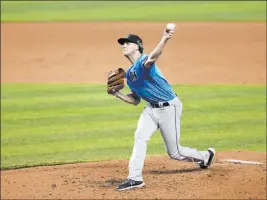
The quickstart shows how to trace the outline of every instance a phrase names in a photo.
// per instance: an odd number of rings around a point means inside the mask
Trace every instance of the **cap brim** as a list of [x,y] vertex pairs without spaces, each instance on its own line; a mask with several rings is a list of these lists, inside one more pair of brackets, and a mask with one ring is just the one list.
[[130,42],[134,43],[132,41],[126,38],[119,38],[118,41],[118,43],[122,45],[126,42]]

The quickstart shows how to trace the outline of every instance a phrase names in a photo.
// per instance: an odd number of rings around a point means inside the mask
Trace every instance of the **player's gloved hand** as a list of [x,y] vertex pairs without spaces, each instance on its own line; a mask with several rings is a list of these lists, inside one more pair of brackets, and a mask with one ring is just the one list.
[[124,78],[126,73],[125,72],[122,68],[118,68],[117,70],[113,71],[109,71],[108,75],[107,88],[107,93],[110,94],[114,95],[116,92],[124,88],[125,84],[124,82]]

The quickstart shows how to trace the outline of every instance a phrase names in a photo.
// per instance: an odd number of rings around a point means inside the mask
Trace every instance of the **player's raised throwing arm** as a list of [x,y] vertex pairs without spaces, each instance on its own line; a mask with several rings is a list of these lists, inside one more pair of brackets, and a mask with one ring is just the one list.
[[167,26],[164,30],[163,35],[160,41],[156,47],[149,55],[147,59],[144,63],[144,67],[148,68],[159,58],[162,53],[165,46],[167,42],[172,36],[174,34],[175,26],[174,24],[167,24]]

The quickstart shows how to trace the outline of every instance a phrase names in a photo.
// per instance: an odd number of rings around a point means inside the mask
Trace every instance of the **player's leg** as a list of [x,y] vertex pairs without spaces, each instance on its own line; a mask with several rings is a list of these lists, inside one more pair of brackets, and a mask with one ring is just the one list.
[[159,124],[161,133],[164,140],[167,151],[170,157],[174,159],[180,160],[184,160],[188,161],[208,163],[210,156],[210,152],[208,151],[200,151],[196,149],[187,147],[184,147],[180,145],[180,119],[182,112],[182,106],[181,102],[177,101],[178,102],[173,105],[169,106],[162,110],[160,114],[160,119]]
[[123,183],[117,188],[119,191],[129,189],[136,187],[140,187],[144,185],[142,175],[142,170],[144,165],[144,161],[146,156],[147,147],[147,143],[152,135],[158,128],[157,122],[155,120],[153,116],[152,110],[150,106],[146,106],[139,118],[137,128],[135,132],[134,145],[131,158],[130,157],[129,166],[129,174],[127,180]]
[[152,135],[158,128],[157,122],[156,122],[154,117],[153,116],[152,110],[150,106],[146,106],[139,118],[137,126],[135,133],[134,144],[132,155],[129,162],[129,174],[128,178],[138,181],[143,181],[141,173],[143,168],[147,149],[147,143]]

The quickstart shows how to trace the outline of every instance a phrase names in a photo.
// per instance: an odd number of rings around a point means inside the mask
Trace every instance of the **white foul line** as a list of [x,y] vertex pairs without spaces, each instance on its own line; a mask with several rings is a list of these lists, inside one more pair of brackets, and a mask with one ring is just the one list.
[[240,160],[232,159],[224,159],[219,161],[223,162],[227,162],[237,164],[243,164],[258,165],[262,165],[265,163],[254,161]]

